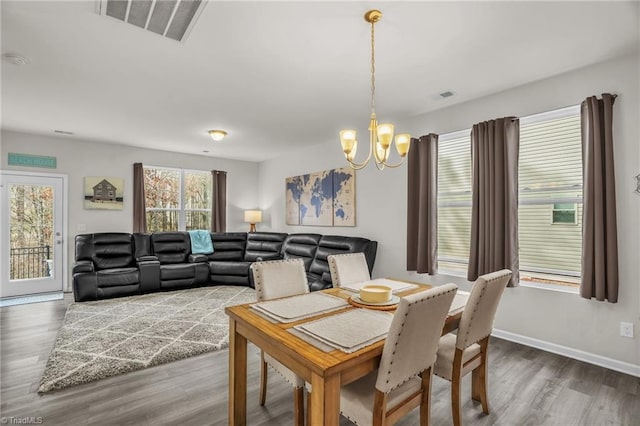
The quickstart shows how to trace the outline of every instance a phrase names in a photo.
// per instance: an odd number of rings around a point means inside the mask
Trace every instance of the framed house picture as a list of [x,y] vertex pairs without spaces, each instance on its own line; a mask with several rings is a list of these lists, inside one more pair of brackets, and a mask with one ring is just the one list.
[[124,179],[115,177],[84,177],[84,208],[91,210],[123,210]]

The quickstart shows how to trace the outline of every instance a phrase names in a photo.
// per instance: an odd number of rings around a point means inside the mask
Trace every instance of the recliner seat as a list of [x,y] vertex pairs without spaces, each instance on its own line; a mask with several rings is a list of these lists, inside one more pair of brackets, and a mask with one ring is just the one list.
[[79,234],[76,238],[76,262],[73,269],[73,288],[76,301],[84,301],[132,295],[141,293],[142,279],[147,278],[153,280],[154,276],[146,273],[149,268],[155,268],[159,267],[159,262],[150,259],[137,261],[134,256],[134,247],[132,234],[122,233]]
[[191,254],[191,244],[188,232],[163,232],[151,234],[151,240],[154,254],[160,262],[160,272],[159,281],[161,289],[166,289],[189,288],[204,285],[209,282],[209,271],[208,258],[204,255],[195,255]]

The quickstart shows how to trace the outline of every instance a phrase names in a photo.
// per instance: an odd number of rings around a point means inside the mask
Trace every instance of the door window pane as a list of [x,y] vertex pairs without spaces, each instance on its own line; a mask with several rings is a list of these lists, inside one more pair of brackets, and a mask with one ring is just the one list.
[[38,278],[51,276],[53,272],[52,268],[53,262],[53,224],[54,192],[51,186],[38,185],[10,184],[9,188],[10,194],[10,279],[14,280]]

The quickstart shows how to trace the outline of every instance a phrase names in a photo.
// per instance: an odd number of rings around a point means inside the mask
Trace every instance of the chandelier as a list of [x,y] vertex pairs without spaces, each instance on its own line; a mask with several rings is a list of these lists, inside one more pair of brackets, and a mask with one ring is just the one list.
[[378,124],[375,109],[375,23],[381,19],[382,13],[378,10],[370,10],[364,14],[364,19],[371,24],[371,112],[369,128],[370,136],[370,147],[368,156],[363,162],[359,163],[355,161],[355,157],[357,150],[357,146],[356,131],[351,129],[340,130],[340,138],[343,151],[347,160],[352,168],[358,170],[364,168],[369,162],[373,156],[376,166],[379,170],[383,170],[386,166],[392,168],[400,166],[403,162],[409,150],[411,137],[409,134],[398,134],[395,138],[395,146],[400,158],[400,162],[393,164],[388,162],[389,155],[391,151],[390,147],[394,138],[394,125],[390,123]]

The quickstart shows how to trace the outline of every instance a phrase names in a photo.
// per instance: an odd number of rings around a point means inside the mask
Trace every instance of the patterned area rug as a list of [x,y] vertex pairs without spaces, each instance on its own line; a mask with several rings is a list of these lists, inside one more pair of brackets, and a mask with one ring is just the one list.
[[127,297],[94,302],[73,303],[69,306],[45,368],[38,392],[47,392],[94,381],[121,374],[221,349],[228,347],[228,319],[223,307],[256,301],[255,291],[249,287],[216,286]]

